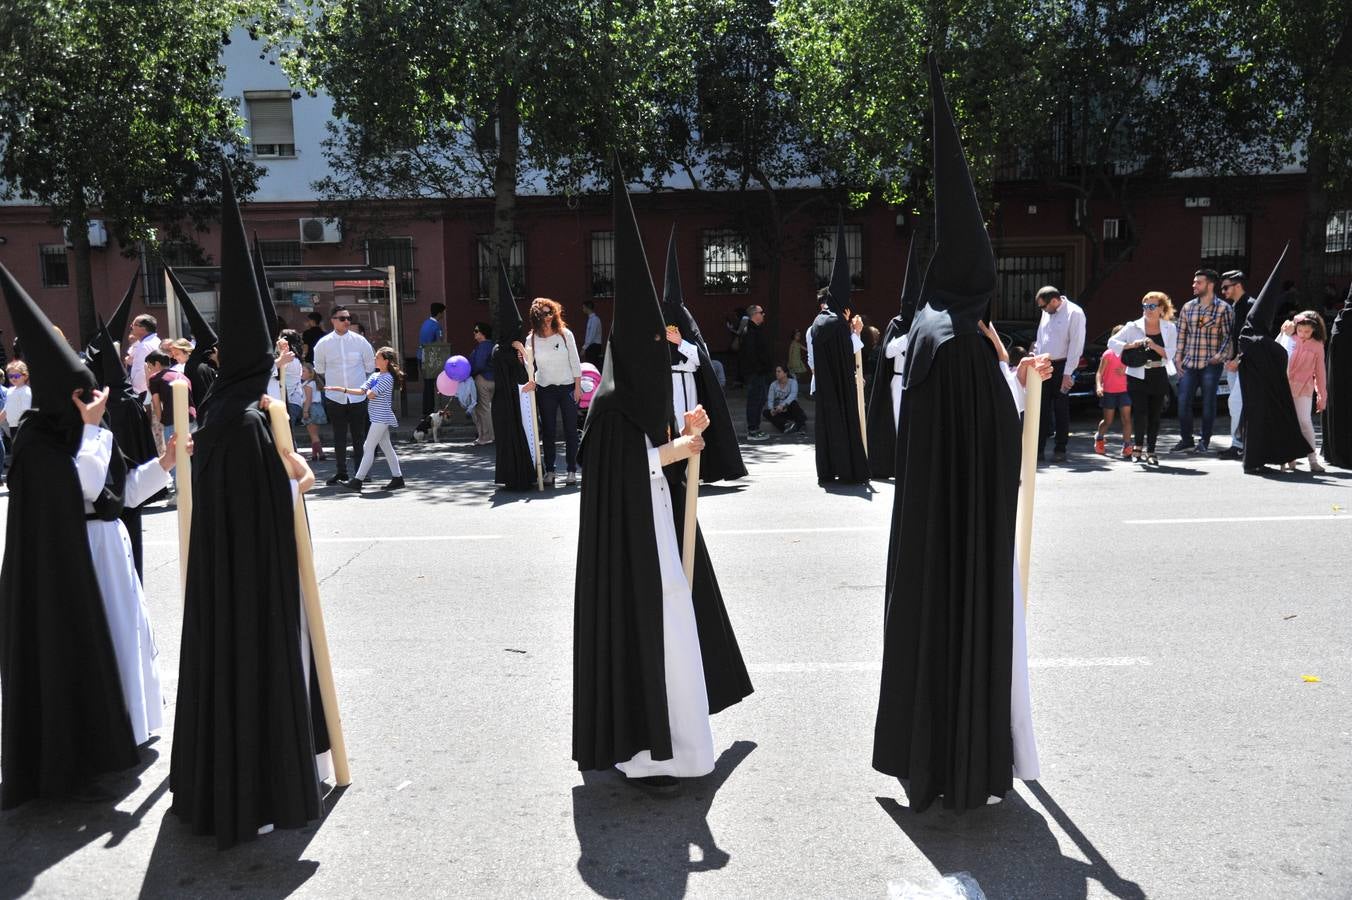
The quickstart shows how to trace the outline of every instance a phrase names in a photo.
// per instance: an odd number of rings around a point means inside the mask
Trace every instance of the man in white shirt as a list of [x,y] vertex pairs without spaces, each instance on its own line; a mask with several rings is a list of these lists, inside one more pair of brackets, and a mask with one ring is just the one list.
[[1042,383],[1043,399],[1038,453],[1040,461],[1044,456],[1046,440],[1055,430],[1054,461],[1065,462],[1069,431],[1069,392],[1073,384],[1073,372],[1078,365],[1084,348],[1086,320],[1082,308],[1067,298],[1055,286],[1044,286],[1036,294],[1036,303],[1042,311],[1032,355],[1048,355],[1052,362],[1052,376]]
[[595,301],[586,299],[583,303],[583,308],[587,315],[583,346],[583,360],[590,363],[600,369],[604,360],[604,345],[602,335],[602,323],[600,317],[595,311]]
[[144,400],[147,392],[147,375],[145,369],[145,356],[151,352],[159,350],[160,340],[156,332],[157,326],[156,318],[149,315],[139,315],[132,322],[125,361],[129,366],[133,391]]
[[[362,386],[375,368],[373,347],[367,339],[351,329],[352,316],[346,307],[336,305],[331,314],[332,331],[319,340],[314,349],[314,370],[323,380],[325,387],[356,388]],[[326,483],[333,485],[348,481],[346,443],[350,427],[354,461],[359,468],[369,425],[366,395],[324,390],[324,407],[334,432],[334,453],[337,471]]]

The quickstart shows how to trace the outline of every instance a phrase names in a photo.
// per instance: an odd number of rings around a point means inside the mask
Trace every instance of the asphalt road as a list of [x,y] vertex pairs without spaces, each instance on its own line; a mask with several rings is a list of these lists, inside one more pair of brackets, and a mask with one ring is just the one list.
[[[1043,774],[998,805],[966,814],[909,812],[898,784],[869,768],[881,644],[884,562],[893,488],[821,490],[814,479],[811,444],[799,437],[746,446],[751,477],[701,494],[701,522],[757,693],[713,720],[719,767],[671,797],[651,797],[610,774],[579,774],[569,759],[572,599],[578,490],[560,488],[545,496],[494,494],[490,451],[459,445],[402,449],[410,488],[395,496],[322,489],[310,500],[319,569],[354,779],[351,788],[330,794],[324,821],[221,853],[168,814],[168,731],[145,752],[143,768],[120,781],[125,797],[113,807],[37,802],[0,817],[0,897],[499,897],[887,897],[968,871],[989,898],[1163,897],[1352,897],[1352,628],[1347,585],[1352,566],[1352,471],[1254,478],[1216,457],[1166,459],[1158,472],[1092,456],[1082,430],[1073,442],[1071,464],[1041,470],[1029,607],[1033,697]],[[147,588],[172,705],[180,629],[174,513],[160,510],[146,516]]]

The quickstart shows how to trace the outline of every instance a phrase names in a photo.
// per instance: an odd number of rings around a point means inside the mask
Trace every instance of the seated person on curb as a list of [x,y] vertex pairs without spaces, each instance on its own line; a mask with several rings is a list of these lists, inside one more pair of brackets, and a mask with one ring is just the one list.
[[775,369],[775,379],[769,386],[766,404],[762,416],[781,432],[786,433],[802,430],[806,423],[807,416],[797,401],[798,389],[797,380],[789,376],[787,369],[784,365],[777,365]]

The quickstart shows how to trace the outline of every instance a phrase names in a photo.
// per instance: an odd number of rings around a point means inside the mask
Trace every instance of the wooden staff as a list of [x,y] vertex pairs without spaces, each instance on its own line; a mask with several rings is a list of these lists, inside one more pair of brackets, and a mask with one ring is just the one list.
[[[313,662],[319,684],[331,747],[337,786],[344,787],[352,783],[333,677],[330,654],[319,596],[310,532],[303,495],[299,495],[294,506],[294,527],[302,596],[307,617]],[[289,418],[284,402],[272,402],[268,408],[274,439],[280,455],[295,451]]]
[[863,374],[862,353],[859,349],[854,352],[855,368],[855,380],[861,439],[867,456],[868,446]]
[[533,426],[533,438],[537,478],[537,490],[543,492],[542,449],[540,431],[540,421],[537,403],[536,392],[539,386],[536,380],[536,370],[533,362],[532,339],[529,345],[525,346],[524,353],[530,380],[535,383],[535,389],[528,392]]
[[1019,565],[1021,584],[1025,604],[1027,606],[1035,487],[1041,414],[1042,385],[1035,368],[1031,366],[1026,369],[1026,390],[1023,428],[1020,488],[1017,511],[1016,542],[1016,556]]
[[175,455],[178,527],[179,531],[179,558],[181,598],[186,602],[186,587],[193,499],[192,495],[191,464],[188,450],[190,430],[189,417],[190,385],[185,379],[179,379],[171,382],[173,416],[176,432],[182,435],[176,442]]
[[682,551],[682,566],[688,584],[693,588],[693,573],[696,543],[696,514],[699,486],[701,454],[694,454],[687,459],[685,506]]

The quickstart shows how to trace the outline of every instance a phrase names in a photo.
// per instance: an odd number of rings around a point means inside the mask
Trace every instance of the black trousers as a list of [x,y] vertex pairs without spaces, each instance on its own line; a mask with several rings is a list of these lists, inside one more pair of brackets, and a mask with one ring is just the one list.
[[1042,401],[1039,440],[1039,456],[1043,452],[1048,437],[1055,433],[1054,451],[1065,452],[1068,443],[1070,414],[1068,393],[1062,391],[1061,387],[1068,360],[1053,361],[1053,370],[1050,378],[1042,384]]
[[1133,413],[1134,446],[1138,449],[1144,447],[1145,453],[1155,453],[1162,412],[1165,403],[1166,395],[1148,390],[1144,379],[1129,378],[1129,384]]
[[423,378],[422,403],[422,416],[426,419],[434,410],[437,396],[436,385],[436,380]]
[[763,418],[769,422],[782,432],[791,421],[796,423],[800,429],[805,426],[807,416],[797,401],[793,401],[781,412],[776,414],[772,413],[767,409],[763,411]]
[[354,471],[361,466],[363,447],[369,428],[368,401],[364,399],[359,402],[345,403],[337,403],[326,397],[324,403],[326,413],[334,433],[334,450],[337,473],[346,475],[349,471],[347,464],[346,444],[350,427],[354,461]]
[[567,472],[576,472],[579,437],[577,426],[578,407],[573,397],[574,384],[537,386],[537,404],[541,421],[543,470],[551,473],[555,471],[556,453],[557,420],[561,415],[564,431]]

